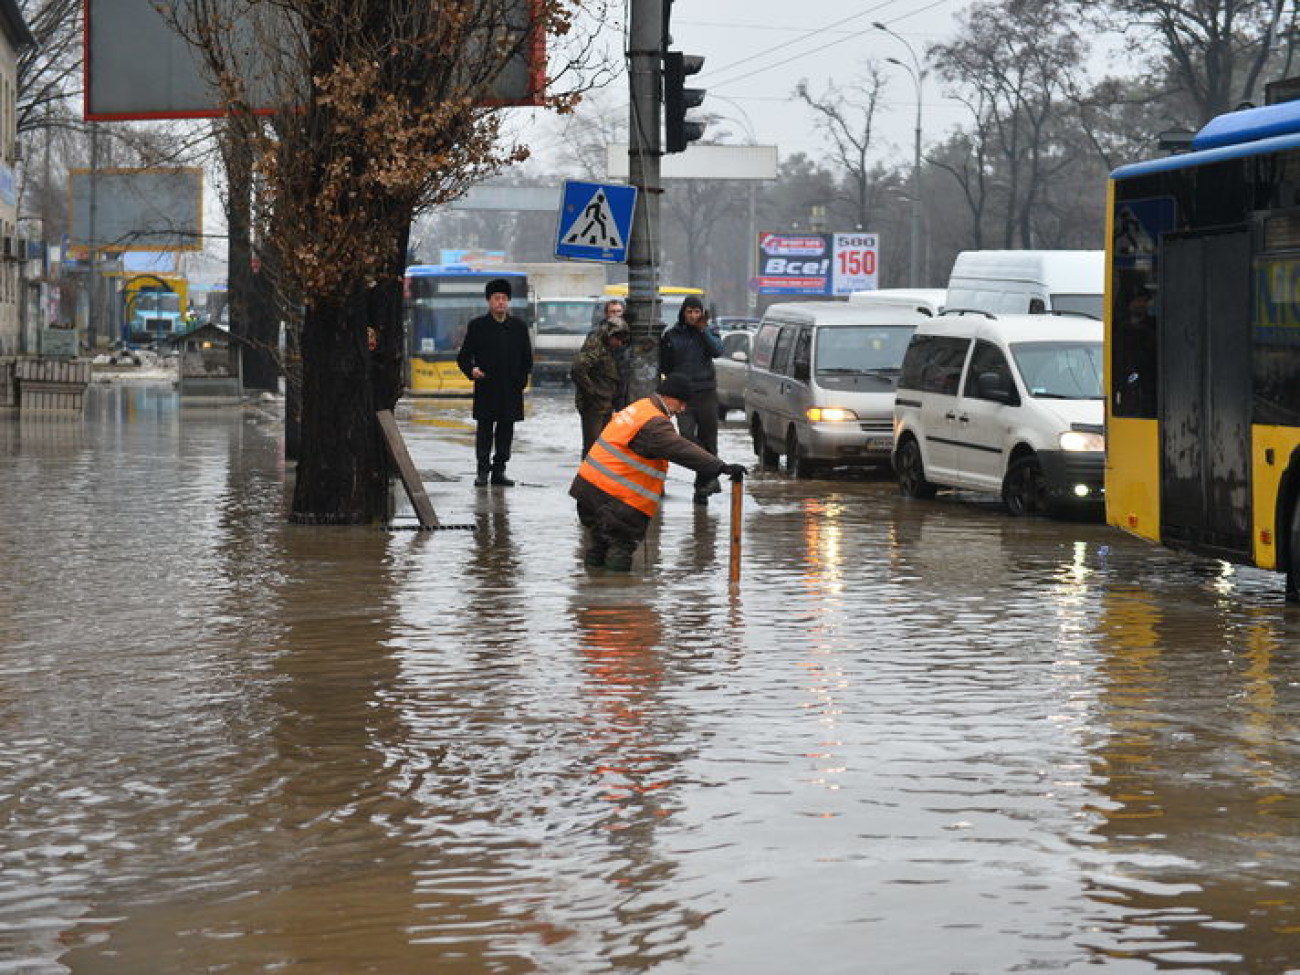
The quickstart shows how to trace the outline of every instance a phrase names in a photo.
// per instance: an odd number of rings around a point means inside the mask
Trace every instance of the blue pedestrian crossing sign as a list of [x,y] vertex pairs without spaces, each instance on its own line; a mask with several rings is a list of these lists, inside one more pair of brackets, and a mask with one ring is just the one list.
[[584,260],[620,263],[625,261],[636,199],[636,187],[565,181],[563,199],[559,218],[555,253],[557,257]]

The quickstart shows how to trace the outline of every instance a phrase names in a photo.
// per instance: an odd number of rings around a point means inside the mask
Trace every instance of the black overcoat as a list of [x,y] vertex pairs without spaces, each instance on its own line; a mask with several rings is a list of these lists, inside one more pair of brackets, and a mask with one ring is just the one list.
[[477,420],[516,421],[524,419],[523,392],[528,382],[533,363],[528,327],[522,320],[510,315],[501,323],[488,314],[470,320],[457,360],[459,368],[469,379],[475,365],[483,371],[485,377],[474,382],[473,417]]

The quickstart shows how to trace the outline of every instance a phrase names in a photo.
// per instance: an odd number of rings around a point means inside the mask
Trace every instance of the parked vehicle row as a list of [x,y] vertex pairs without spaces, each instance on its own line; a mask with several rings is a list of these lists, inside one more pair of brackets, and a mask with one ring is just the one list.
[[[848,302],[793,302],[770,306],[756,329],[725,336],[723,357],[717,361],[720,413],[742,407],[760,466],[784,465],[796,477],[831,466],[892,466],[905,496],[928,498],[944,487],[999,495],[1012,515],[1099,511],[1104,499],[1104,403],[1102,397],[1102,323],[1092,316],[1100,307],[1100,266],[1092,252],[990,252],[953,270],[1006,278],[982,290],[890,289],[853,295]],[[1020,309],[1020,314],[951,307],[955,298],[965,304],[993,303]]]

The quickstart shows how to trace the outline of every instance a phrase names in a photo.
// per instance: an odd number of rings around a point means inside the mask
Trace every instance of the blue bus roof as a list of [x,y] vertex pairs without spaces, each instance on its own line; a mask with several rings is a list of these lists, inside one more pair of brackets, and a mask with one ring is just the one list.
[[456,276],[493,278],[504,277],[526,277],[526,272],[516,270],[498,269],[487,270],[473,268],[467,265],[412,265],[407,267],[406,272],[407,276]]
[[1197,133],[1192,142],[1193,151],[1119,167],[1112,172],[1111,179],[1124,179],[1300,147],[1300,101],[1290,101],[1278,104],[1226,113],[1213,119]]

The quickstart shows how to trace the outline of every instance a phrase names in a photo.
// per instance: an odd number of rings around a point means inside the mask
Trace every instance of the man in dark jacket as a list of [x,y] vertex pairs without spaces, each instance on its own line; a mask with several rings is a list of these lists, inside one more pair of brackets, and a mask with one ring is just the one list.
[[[716,455],[719,419],[716,374],[713,362],[723,351],[720,334],[710,324],[702,301],[698,296],[688,295],[683,301],[676,323],[665,331],[660,341],[659,358],[661,375],[680,374],[690,383],[690,391],[685,410],[677,420],[681,434]],[[696,504],[707,504],[709,496],[721,490],[715,476],[697,473],[694,498]]]
[[485,288],[490,313],[471,320],[457,358],[458,367],[474,383],[473,415],[477,423],[476,434],[477,486],[495,485],[507,487],[516,483],[506,476],[506,467],[511,455],[514,424],[524,418],[523,395],[533,364],[528,328],[523,321],[509,314],[509,305],[512,295],[510,282],[495,278]]
[[627,377],[618,359],[630,340],[630,330],[623,318],[612,318],[605,321],[589,334],[571,366],[570,375],[575,395],[575,405],[580,415],[583,441],[582,456],[586,454],[614,413],[627,405]]
[[615,415],[585,457],[570,487],[585,534],[584,564],[591,568],[605,567],[615,571],[630,571],[633,555],[659,508],[670,461],[714,479],[724,473],[737,480],[746,474],[743,465],[729,465],[678,433],[670,418],[684,411],[692,386],[684,376],[673,373],[661,382],[657,393],[637,401]]

